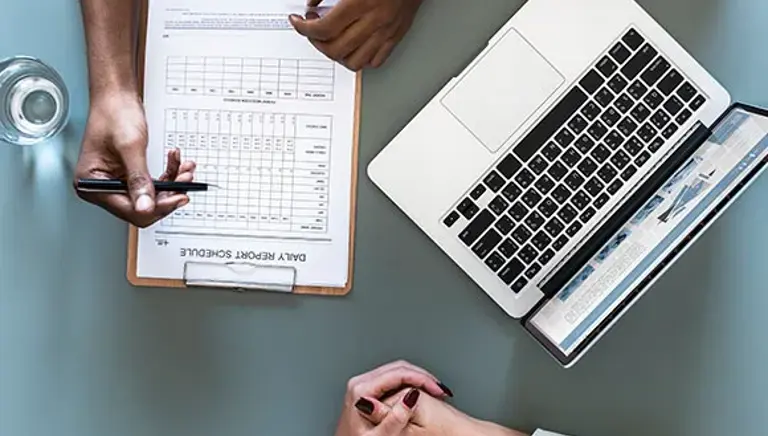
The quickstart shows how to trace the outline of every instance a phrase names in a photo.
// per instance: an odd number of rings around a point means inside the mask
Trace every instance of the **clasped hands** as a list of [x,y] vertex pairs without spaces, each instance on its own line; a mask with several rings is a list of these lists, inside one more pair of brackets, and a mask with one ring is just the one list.
[[335,436],[396,436],[400,435],[413,436],[525,436],[521,433],[470,417],[451,406],[445,401],[454,394],[435,377],[425,370],[405,361],[397,361],[383,366],[353,378],[348,382],[343,408]]

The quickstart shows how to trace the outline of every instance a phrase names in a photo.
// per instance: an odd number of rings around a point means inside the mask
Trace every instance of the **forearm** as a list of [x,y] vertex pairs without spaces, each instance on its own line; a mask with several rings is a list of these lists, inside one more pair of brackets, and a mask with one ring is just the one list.
[[137,0],[81,0],[83,19],[88,52],[89,81],[91,98],[107,93],[117,91],[138,92],[135,74],[135,58],[133,50]]

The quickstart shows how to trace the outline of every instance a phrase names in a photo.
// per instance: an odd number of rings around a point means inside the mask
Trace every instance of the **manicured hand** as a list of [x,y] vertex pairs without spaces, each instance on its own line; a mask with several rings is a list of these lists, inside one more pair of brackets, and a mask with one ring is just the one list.
[[[88,178],[97,179],[119,179],[127,181],[130,193],[126,195],[120,194],[83,193],[78,191],[78,195],[85,200],[102,207],[114,215],[139,227],[147,227],[187,204],[190,200],[186,194],[165,192],[157,195],[147,168],[146,153],[148,137],[145,113],[137,95],[128,93],[116,93],[99,97],[92,102],[81,151],[75,174],[76,179]],[[180,150],[172,150],[168,155],[166,171],[157,180],[166,181],[190,182],[194,179],[195,162],[181,162]]]
[[[418,408],[419,399],[426,396],[421,391],[439,398],[444,398],[451,392],[427,371],[407,362],[401,361],[385,365],[367,373],[355,377],[349,380],[343,408],[335,436],[395,436],[401,434]],[[382,410],[383,404],[378,400],[403,389],[407,390],[397,402],[386,407],[387,415],[375,423],[368,417]]]
[[[306,18],[291,14],[290,21],[297,31],[304,36],[320,51],[330,58],[355,71],[368,67],[378,68],[387,60],[393,50],[410,28],[421,4],[421,0],[341,0],[323,18],[309,12]],[[309,0],[308,5],[312,7],[319,6],[323,0]]]

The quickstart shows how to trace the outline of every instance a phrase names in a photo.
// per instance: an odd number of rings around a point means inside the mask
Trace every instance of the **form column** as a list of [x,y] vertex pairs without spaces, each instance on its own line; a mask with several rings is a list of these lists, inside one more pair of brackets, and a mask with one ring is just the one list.
[[296,99],[298,92],[298,60],[280,60],[279,83],[279,97],[282,99]]
[[216,200],[215,217],[216,223],[215,228],[223,228],[226,220],[227,173],[226,160],[227,158],[226,151],[223,145],[221,137],[222,121],[222,113],[219,111],[213,111],[211,115],[209,131],[211,140],[212,156],[216,157],[217,184],[224,189],[215,191]]
[[[165,137],[164,139],[165,143],[164,147],[163,168],[167,167],[167,156],[170,151],[177,147],[176,134],[176,129],[177,109],[167,109],[165,112]],[[173,223],[176,212],[165,220],[167,225],[172,225]]]
[[252,97],[259,97],[260,93],[261,60],[257,58],[246,58],[243,62],[243,86],[242,84],[243,91],[242,95]]
[[263,156],[263,114],[257,113],[253,113],[252,141],[253,147],[253,152],[251,162],[251,169],[252,173],[250,185],[249,222],[249,229],[260,229],[260,212],[261,190],[261,177],[263,170],[262,164]]
[[[210,138],[211,114],[210,110],[199,111],[198,131],[200,150],[201,152],[197,162],[196,177],[201,181],[218,185],[218,178],[216,172],[216,152],[212,147]],[[198,207],[201,212],[202,216],[201,224],[206,228],[213,228],[215,223],[215,197],[211,190],[195,197],[192,201],[198,202]]]
[[235,202],[237,213],[237,228],[242,229],[247,228],[247,215],[244,210],[246,206],[245,203],[247,199],[247,187],[248,167],[246,156],[243,150],[243,112],[232,112],[232,155],[234,159],[237,188],[237,198]]
[[263,119],[263,143],[261,165],[260,190],[260,229],[268,229],[269,227],[271,213],[270,209],[271,195],[273,139],[274,133],[274,114],[264,114]]
[[205,60],[205,95],[212,95],[214,96],[223,94],[222,90],[224,79],[224,59],[219,57],[207,57]]
[[332,116],[309,116],[302,115],[297,117],[296,148],[294,179],[294,196],[292,212],[293,220],[292,231],[319,233],[327,231],[328,199],[330,176],[330,155]]
[[237,215],[237,185],[239,181],[237,171],[237,160],[233,152],[232,139],[233,115],[231,111],[222,111],[221,139],[225,154],[226,170],[227,179],[226,184],[226,206],[225,210],[226,220],[225,228],[236,228]]
[[[199,118],[199,110],[189,110],[188,112],[186,133],[187,141],[187,148],[185,153],[181,153],[183,157],[186,153],[192,160],[197,161],[201,155],[198,142]],[[194,226],[198,225],[198,221],[196,219],[199,208],[195,202],[190,202],[186,207],[182,208],[184,220],[184,224],[187,226]]]
[[334,64],[326,61],[318,61],[300,60],[299,64],[298,89],[300,98],[304,100],[333,100],[334,86]]
[[231,96],[240,96],[243,86],[243,60],[239,58],[226,58],[224,61],[224,78],[223,85],[224,95]]
[[268,98],[272,99],[277,98],[279,86],[279,61],[275,59],[262,59],[261,64],[260,96],[263,98]]
[[185,76],[185,86],[184,93],[190,95],[200,95],[204,94],[205,84],[205,60],[201,57],[186,57]]
[[186,58],[182,57],[169,57],[166,66],[166,92],[169,94],[184,94],[185,90]]
[[286,115],[283,157],[283,168],[281,184],[282,188],[281,199],[281,224],[285,225],[284,230],[288,231],[292,230],[291,224],[292,218],[293,194],[293,183],[295,163],[294,164],[295,150],[296,124],[297,115]]

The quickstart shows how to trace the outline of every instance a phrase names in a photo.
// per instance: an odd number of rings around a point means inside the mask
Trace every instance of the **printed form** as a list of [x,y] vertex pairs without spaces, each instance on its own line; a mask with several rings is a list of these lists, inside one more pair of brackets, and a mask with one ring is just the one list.
[[258,265],[296,267],[296,285],[342,287],[348,279],[356,75],[326,58],[292,28],[288,20],[289,13],[304,13],[303,0],[150,0],[147,29],[144,96],[149,129],[148,162],[152,175],[162,174],[168,150],[180,148],[183,159],[197,162],[195,180],[221,186],[203,193],[192,193],[190,204],[152,227],[139,232],[137,275],[142,278],[182,279],[186,262],[248,263]]

